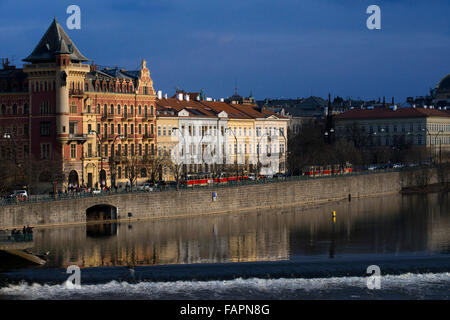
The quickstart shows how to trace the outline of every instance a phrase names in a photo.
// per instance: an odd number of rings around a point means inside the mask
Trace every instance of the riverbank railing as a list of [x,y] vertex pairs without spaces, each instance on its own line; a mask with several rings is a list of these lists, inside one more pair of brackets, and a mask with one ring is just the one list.
[[210,183],[204,186],[197,185],[193,186],[189,186],[184,184],[174,185],[159,185],[151,188],[151,191],[139,189],[138,187],[134,187],[111,189],[107,191],[102,191],[98,193],[88,192],[75,192],[59,193],[55,195],[42,194],[40,195],[30,195],[27,200],[11,199],[2,199],[1,206],[21,205],[29,203],[60,201],[72,199],[78,199],[96,197],[100,197],[123,194],[138,193],[171,192],[182,190],[210,189],[225,188],[253,185],[266,184],[312,180],[364,175],[368,175],[416,170],[420,167],[402,167],[400,168],[390,168],[370,170],[361,170],[357,169],[350,173],[340,174],[314,175],[285,176],[270,178],[265,178],[252,180],[248,179],[238,180],[221,183]]

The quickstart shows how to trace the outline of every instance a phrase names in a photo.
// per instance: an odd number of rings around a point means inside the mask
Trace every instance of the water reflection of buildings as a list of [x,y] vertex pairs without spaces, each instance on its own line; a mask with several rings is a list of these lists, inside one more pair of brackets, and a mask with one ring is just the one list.
[[[395,195],[381,198],[372,198],[340,202],[305,210],[297,208],[219,216],[137,222],[132,224],[132,229],[126,224],[117,224],[112,236],[93,237],[92,233],[88,236],[86,226],[37,230],[35,237],[36,251],[51,251],[51,260],[48,265],[57,267],[75,264],[85,267],[111,266],[209,263],[287,260],[294,255],[301,256],[323,255],[333,258],[343,253],[349,254],[372,253],[392,253],[448,249],[450,241],[448,233],[449,222],[448,197],[441,201],[432,195],[424,196],[403,196]],[[332,210],[336,210],[337,216],[334,223],[330,215]]]
[[[431,212],[429,225],[428,230],[429,231],[428,244],[429,249],[435,251],[440,251],[450,253],[450,218],[449,211],[450,207],[449,202],[449,194],[435,194],[431,196],[435,201],[430,201],[427,205],[430,212]],[[440,204],[439,206],[434,205],[436,202]]]
[[[41,240],[38,245],[44,247],[52,246],[52,266],[66,266],[72,264],[76,264],[83,267],[180,264],[234,262],[267,261],[289,259],[289,234],[287,224],[279,222],[282,217],[275,215],[252,213],[248,215],[232,217],[228,216],[160,221],[150,221],[134,223],[130,229],[127,224],[104,226],[92,226],[65,228],[66,232],[62,233],[58,232],[51,237],[43,236],[54,231],[49,229],[40,230]],[[77,240],[68,245],[58,247],[58,243],[67,243],[65,238],[73,236]],[[116,230],[115,234],[105,237],[105,230]],[[99,232],[99,236],[95,236],[95,227]]]

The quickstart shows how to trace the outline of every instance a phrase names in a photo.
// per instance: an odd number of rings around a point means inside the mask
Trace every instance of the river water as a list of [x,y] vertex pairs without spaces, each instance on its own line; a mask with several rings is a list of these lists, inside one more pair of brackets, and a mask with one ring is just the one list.
[[[310,208],[295,208],[259,211],[214,216],[96,225],[35,229],[33,245],[27,250],[39,254],[50,251],[48,263],[42,267],[6,270],[0,273],[0,298],[7,299],[450,299],[450,206],[448,194],[396,195],[331,203]],[[80,266],[80,285],[66,280],[71,276],[65,270],[70,265]],[[380,268],[380,278],[370,278],[367,268],[374,265]],[[369,289],[367,283],[374,284],[379,283],[379,288]],[[336,219],[332,218],[331,211],[336,211]]]

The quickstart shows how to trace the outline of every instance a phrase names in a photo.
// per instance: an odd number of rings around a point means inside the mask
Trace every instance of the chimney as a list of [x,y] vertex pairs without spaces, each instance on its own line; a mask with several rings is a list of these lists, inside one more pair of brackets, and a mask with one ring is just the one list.
[[162,99],[162,90],[158,90],[157,93],[157,97],[158,99]]
[[180,101],[184,100],[183,99],[183,93],[178,93],[177,95],[177,99]]
[[186,101],[190,101],[190,97],[187,93],[184,97]]
[[165,95],[164,93],[164,98],[167,99],[168,97],[167,92]]
[[224,98],[220,98],[220,102],[224,102]]

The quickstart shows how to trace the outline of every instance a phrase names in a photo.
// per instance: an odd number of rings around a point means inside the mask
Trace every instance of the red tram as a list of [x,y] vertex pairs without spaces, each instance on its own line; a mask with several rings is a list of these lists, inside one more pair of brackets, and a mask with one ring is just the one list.
[[226,183],[236,181],[248,180],[248,176],[246,175],[237,177],[235,176],[229,176],[229,177],[224,174],[221,174],[218,178],[214,178],[212,174],[210,173],[203,173],[201,174],[188,174],[184,181],[182,183],[186,185],[187,187],[200,186],[206,186],[214,183],[218,184],[219,183]]
[[353,172],[353,169],[351,164],[347,164],[343,167],[337,165],[315,166],[310,166],[304,167],[302,171],[302,175],[314,177],[317,176],[323,176],[336,175],[349,174]]

